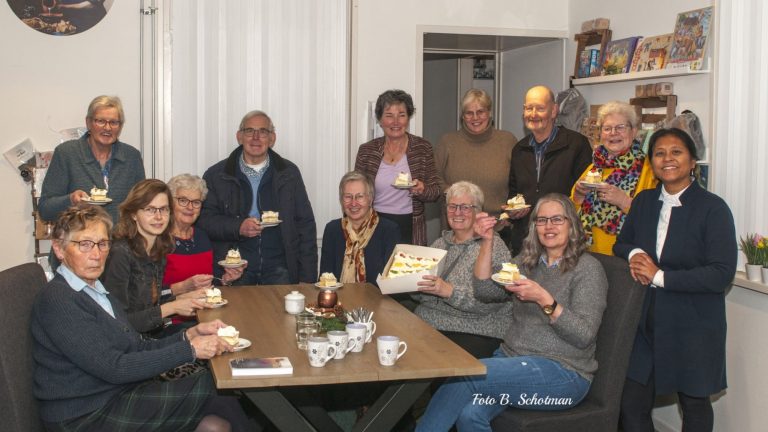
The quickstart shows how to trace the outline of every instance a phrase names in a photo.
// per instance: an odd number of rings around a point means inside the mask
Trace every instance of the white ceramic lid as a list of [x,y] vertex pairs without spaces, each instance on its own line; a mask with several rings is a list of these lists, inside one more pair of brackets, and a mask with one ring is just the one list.
[[284,297],[288,300],[300,300],[305,299],[305,296],[297,291],[293,291]]

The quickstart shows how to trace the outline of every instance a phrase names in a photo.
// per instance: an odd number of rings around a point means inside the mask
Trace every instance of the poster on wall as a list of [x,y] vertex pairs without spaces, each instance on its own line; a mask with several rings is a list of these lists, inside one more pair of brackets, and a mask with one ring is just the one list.
[[72,35],[84,32],[98,24],[106,15],[115,0],[6,0],[17,17],[25,24],[31,28],[47,35],[62,36]]

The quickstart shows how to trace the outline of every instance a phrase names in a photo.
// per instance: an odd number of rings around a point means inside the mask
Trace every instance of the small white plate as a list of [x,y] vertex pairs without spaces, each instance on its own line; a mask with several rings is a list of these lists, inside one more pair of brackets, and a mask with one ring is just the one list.
[[[515,282],[503,281],[499,278],[499,274],[497,273],[496,273],[491,276],[491,278],[493,281],[502,285],[516,285],[516,283]],[[521,274],[520,278],[523,279],[527,279],[527,277]]]
[[415,186],[416,186],[416,182],[412,182],[411,184],[407,185],[402,185],[392,184],[391,186],[397,189],[410,189]]
[[243,338],[239,338],[239,340],[238,345],[235,346],[234,351],[236,352],[241,351],[251,346],[252,344],[250,340]]
[[245,260],[241,260],[241,263],[234,264],[230,264],[226,263],[226,260],[221,260],[217,263],[221,266],[225,268],[238,268],[247,265],[247,261]]
[[324,286],[319,283],[321,282],[318,282],[314,284],[314,286],[320,289],[325,290],[335,291],[340,288],[343,287],[343,283],[338,283],[332,286]]
[[97,201],[90,199],[92,198],[88,198],[86,199],[82,199],[81,202],[84,202],[93,205],[102,206],[112,202],[113,200],[110,198],[106,198],[105,200],[101,201]]
[[267,228],[276,226],[283,222],[281,221],[283,220],[278,220],[277,222],[263,223],[261,223],[262,228]]
[[214,308],[219,308],[224,306],[228,304],[228,300],[226,299],[222,299],[222,301],[218,303],[210,303],[206,301],[206,304],[211,307]]
[[581,180],[580,183],[581,184],[586,187],[592,188],[596,188],[608,184],[604,182],[597,183],[593,183]]
[[514,207],[507,205],[502,205],[502,210],[509,212],[520,210],[523,210],[531,207],[531,205],[527,204],[522,206]]

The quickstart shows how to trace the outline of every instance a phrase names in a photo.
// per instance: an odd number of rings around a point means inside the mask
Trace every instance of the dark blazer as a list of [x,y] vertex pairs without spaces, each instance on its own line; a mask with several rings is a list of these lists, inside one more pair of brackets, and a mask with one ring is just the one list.
[[[540,197],[549,193],[557,192],[569,196],[573,186],[585,169],[592,161],[592,149],[587,138],[579,133],[560,126],[554,140],[549,145],[544,153],[540,174],[537,181],[536,160],[534,149],[530,143],[531,138],[530,134],[519,141],[512,150],[511,163],[509,178],[509,195],[523,194],[527,203],[534,207]],[[513,255],[519,253],[522,242],[528,230],[529,216],[512,221],[511,247]]]
[[654,189],[644,191],[637,195],[613,250],[616,256],[626,259],[635,247],[644,250],[664,273],[664,288],[648,287],[627,375],[631,379],[644,384],[654,368],[657,395],[680,392],[693,396],[702,397],[716,393],[726,387],[725,350],[726,327],[725,304],[725,291],[731,284],[735,274],[737,251],[734,222],[730,209],[721,198],[703,189],[695,181],[680,197],[682,206],[673,208],[661,260],[656,255],[656,232],[662,203],[659,199],[661,192],[661,184]]
[[[317,282],[317,240],[315,219],[301,174],[297,166],[270,149],[270,169],[274,168],[273,193],[278,202],[275,210],[279,211],[282,222],[279,226],[281,232],[287,268],[291,283],[305,282],[312,283]],[[238,146],[228,158],[214,165],[205,172],[204,176],[209,192],[203,205],[197,224],[207,232],[213,244],[215,261],[223,259],[230,248],[237,248],[241,238],[239,233],[240,225],[248,217],[252,206],[253,196],[251,185],[239,169],[239,162],[242,152],[242,146]],[[213,266],[217,276],[221,276],[221,266]]]
[[[400,232],[396,223],[380,217],[379,222],[364,251],[364,258],[366,269],[366,282],[376,285],[377,276],[383,271],[386,264],[400,238]],[[320,272],[331,272],[340,279],[346,245],[341,226],[341,219],[331,220],[326,226],[323,236],[320,266]]]

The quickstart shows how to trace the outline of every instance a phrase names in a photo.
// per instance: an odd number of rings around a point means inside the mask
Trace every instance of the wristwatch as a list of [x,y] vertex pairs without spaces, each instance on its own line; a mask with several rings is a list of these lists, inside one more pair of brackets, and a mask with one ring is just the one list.
[[554,313],[555,310],[558,305],[557,301],[553,299],[553,304],[549,305],[542,306],[542,309],[545,315],[550,316]]

